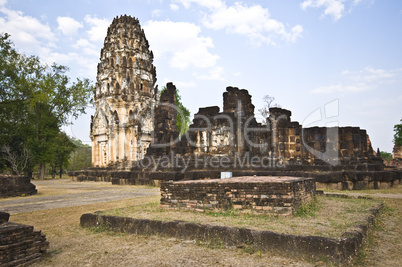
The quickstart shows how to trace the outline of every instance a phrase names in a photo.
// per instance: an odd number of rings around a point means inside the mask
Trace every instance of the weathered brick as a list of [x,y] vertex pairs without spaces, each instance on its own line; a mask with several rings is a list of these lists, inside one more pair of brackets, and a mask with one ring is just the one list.
[[[187,203],[186,205],[180,205],[180,208],[195,209],[207,209],[218,210],[230,208],[237,209],[249,209],[260,212],[273,212],[281,214],[286,214],[293,211],[295,207],[303,203],[311,201],[315,192],[315,184],[313,179],[309,178],[284,177],[280,178],[276,177],[257,177],[242,177],[230,178],[223,180],[205,180],[176,182],[170,183],[168,187],[161,187],[161,207],[171,206],[173,208],[177,206],[176,202]],[[170,202],[163,197],[169,194],[171,195]],[[235,193],[233,193],[233,188],[237,188]]]

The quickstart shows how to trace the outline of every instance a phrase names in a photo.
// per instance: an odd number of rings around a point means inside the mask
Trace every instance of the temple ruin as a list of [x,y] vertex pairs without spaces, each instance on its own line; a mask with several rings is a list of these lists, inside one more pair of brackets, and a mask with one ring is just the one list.
[[393,167],[402,170],[402,146],[395,144],[393,150],[393,158],[390,164]]
[[275,177],[254,176],[250,177],[235,177],[228,179],[216,179],[189,181],[166,182],[161,184],[161,207],[172,209],[184,209],[194,211],[199,211],[210,210],[215,211],[235,209],[257,213],[284,215],[289,215],[294,214],[295,210],[302,205],[305,205],[313,201],[316,191],[314,178],[285,177]]
[[156,102],[157,93],[156,82],[156,72],[153,63],[153,55],[149,48],[148,42],[138,20],[127,15],[114,19],[108,30],[100,56],[98,67],[96,88],[94,97],[96,110],[91,122],[91,130],[90,135],[92,142],[92,165],[98,167],[104,167],[124,161],[133,162],[143,158],[152,140],[150,135],[153,131],[153,112]]
[[169,82],[159,98],[156,83],[156,72],[148,43],[137,19],[127,16],[122,16],[114,19],[108,30],[98,67],[95,101],[96,112],[91,121],[92,157],[92,169],[69,173],[73,180],[93,180],[110,181],[114,184],[155,184],[165,181],[172,181],[222,178],[222,173],[228,173],[232,176],[277,176],[314,177],[318,187],[342,189],[386,188],[400,182],[402,176],[402,172],[395,170],[384,170],[384,164],[379,157],[374,156],[370,141],[366,131],[357,127],[318,127],[304,128],[299,122],[291,120],[291,111],[280,108],[270,108],[270,114],[265,123],[258,123],[255,118],[251,95],[247,90],[228,86],[223,94],[223,111],[217,106],[200,108],[186,134],[180,136],[176,127],[177,112],[176,103],[176,87]]

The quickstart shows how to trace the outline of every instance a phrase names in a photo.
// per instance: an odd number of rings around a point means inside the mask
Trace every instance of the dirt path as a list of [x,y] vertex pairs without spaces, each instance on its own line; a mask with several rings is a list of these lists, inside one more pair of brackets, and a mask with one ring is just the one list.
[[38,191],[37,195],[25,197],[12,198],[0,200],[0,210],[11,214],[15,214],[27,212],[76,206],[99,203],[127,199],[150,196],[154,196],[159,194],[159,189],[144,186],[140,187],[126,186],[113,186],[109,183],[103,182],[73,182],[68,179],[58,179],[56,180],[49,180],[33,181]]

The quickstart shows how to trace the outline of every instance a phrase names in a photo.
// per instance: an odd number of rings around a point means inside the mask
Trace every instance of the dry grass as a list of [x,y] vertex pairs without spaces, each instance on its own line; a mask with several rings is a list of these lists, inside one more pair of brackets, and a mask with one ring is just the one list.
[[[268,252],[260,253],[256,251],[244,249],[226,249],[215,246],[199,246],[193,242],[155,236],[141,236],[108,232],[97,232],[81,228],[79,224],[79,219],[82,214],[98,211],[114,210],[141,205],[151,205],[159,200],[159,196],[154,196],[73,207],[23,213],[11,216],[11,221],[31,225],[45,233],[50,244],[50,248],[44,260],[34,266],[196,266],[329,266],[325,261],[313,262],[274,255]],[[378,266],[382,267],[397,266],[402,266],[400,254],[402,247],[402,229],[400,225],[402,218],[402,199],[383,199],[387,207],[380,215],[376,225],[370,233],[369,237],[356,265],[361,266]],[[110,183],[101,184],[93,186],[111,186]],[[312,218],[301,217],[300,221],[306,221]],[[216,218],[212,216],[207,217],[211,220]],[[337,216],[329,214],[332,219]],[[344,199],[336,199],[341,203]],[[223,221],[228,218],[222,216]],[[320,212],[324,211],[322,207]]]
[[315,266],[304,261],[273,255],[269,253],[257,253],[251,254],[244,250],[236,249],[211,248],[204,246],[198,246],[195,242],[172,239],[155,236],[141,236],[108,232],[97,232],[81,228],[79,224],[79,218],[84,213],[90,213],[101,210],[120,208],[135,205],[141,205],[151,202],[155,202],[160,196],[140,198],[74,207],[17,214],[12,216],[11,221],[25,224],[34,225],[35,229],[40,229],[47,235],[47,239],[50,243],[50,248],[44,260],[33,266],[193,266],[197,265],[212,266]]
[[180,220],[203,224],[208,224],[246,228],[257,230],[267,230],[282,233],[298,235],[315,235],[327,237],[339,237],[346,231],[350,230],[365,219],[369,213],[369,209],[375,208],[379,205],[379,201],[364,199],[343,199],[332,197],[319,196],[314,204],[303,207],[302,211],[298,212],[299,216],[286,216],[262,215],[247,213],[235,210],[216,212],[205,212],[181,211],[174,209],[165,209],[159,207],[159,200],[143,205],[111,210],[102,212],[102,214],[127,217],[167,221],[176,220]]
[[337,190],[327,189],[323,190],[326,192],[337,193],[345,194],[346,193],[350,194],[357,193],[363,195],[369,195],[373,196],[383,194],[391,195],[392,194],[402,194],[402,184],[397,184],[390,188],[384,189],[376,189],[356,190],[349,191],[341,190]]
[[369,267],[380,266],[386,267],[395,266],[402,266],[402,259],[400,255],[402,248],[402,229],[401,225],[402,219],[402,199],[384,199],[386,206],[384,210],[380,214],[376,220],[375,226],[370,230],[367,238],[366,238],[364,247],[360,252],[359,257],[354,266],[365,266]]

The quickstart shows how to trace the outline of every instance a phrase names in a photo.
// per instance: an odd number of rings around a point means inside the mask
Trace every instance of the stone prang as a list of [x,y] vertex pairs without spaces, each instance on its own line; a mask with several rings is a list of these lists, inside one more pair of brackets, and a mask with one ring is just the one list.
[[100,63],[98,64],[97,79],[95,94],[95,106],[96,110],[91,122],[92,162],[93,167],[103,167],[136,161],[142,159],[151,141],[151,134],[153,130],[153,110],[155,106],[157,93],[156,82],[156,70],[153,64],[153,53],[149,49],[149,45],[143,30],[140,25],[138,19],[124,15],[114,19],[108,30],[100,56]]

